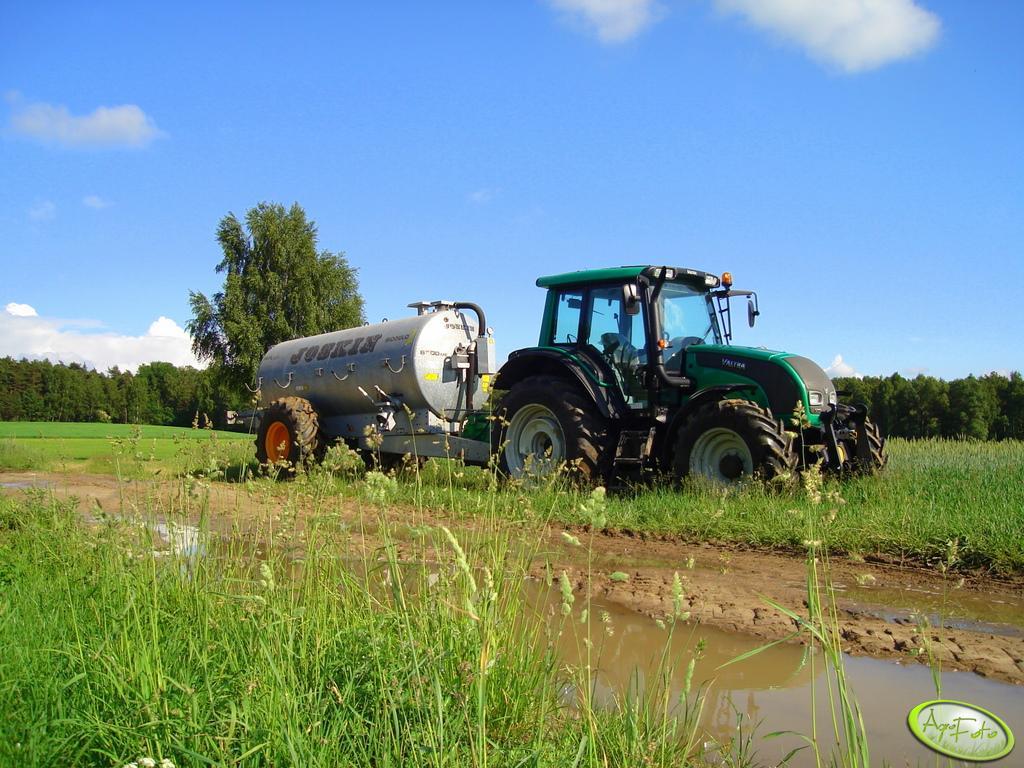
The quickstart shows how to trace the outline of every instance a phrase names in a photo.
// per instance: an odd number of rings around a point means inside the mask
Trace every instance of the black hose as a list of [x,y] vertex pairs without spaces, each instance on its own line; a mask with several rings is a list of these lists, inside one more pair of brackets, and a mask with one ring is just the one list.
[[470,302],[456,302],[452,305],[456,310],[463,309],[469,309],[475,312],[478,318],[479,327],[478,330],[478,336],[485,336],[487,331],[486,321],[484,311],[478,304]]

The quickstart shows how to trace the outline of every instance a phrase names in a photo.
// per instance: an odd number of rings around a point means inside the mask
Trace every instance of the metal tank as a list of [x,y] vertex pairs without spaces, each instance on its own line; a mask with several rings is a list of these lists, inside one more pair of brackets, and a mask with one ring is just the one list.
[[[427,432],[457,432],[459,421],[486,399],[489,377],[495,373],[494,342],[486,327],[482,309],[471,303],[438,301],[410,304],[419,311],[415,316],[288,341],[270,348],[259,365],[258,383],[262,408],[281,397],[295,396],[307,399],[317,411],[322,429],[329,437],[361,438],[367,425],[374,424],[383,432],[396,436]],[[467,316],[462,309],[472,309],[477,317]]]

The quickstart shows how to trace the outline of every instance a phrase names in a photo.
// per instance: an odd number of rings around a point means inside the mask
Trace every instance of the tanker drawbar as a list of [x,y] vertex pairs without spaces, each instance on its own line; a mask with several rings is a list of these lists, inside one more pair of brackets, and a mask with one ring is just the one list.
[[266,411],[273,403],[289,397],[307,400],[316,414],[322,441],[344,440],[353,447],[387,454],[429,456],[462,456],[471,463],[487,463],[488,444],[460,437],[466,419],[485,404],[496,367],[494,340],[481,309],[470,302],[433,301],[410,304],[418,313],[414,316],[283,342],[269,349],[259,365],[258,377],[260,406]]

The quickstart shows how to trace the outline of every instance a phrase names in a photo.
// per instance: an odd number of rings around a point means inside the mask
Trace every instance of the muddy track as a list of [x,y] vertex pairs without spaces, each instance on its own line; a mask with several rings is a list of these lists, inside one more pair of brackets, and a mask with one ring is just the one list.
[[[578,590],[658,619],[671,614],[673,574],[679,572],[691,621],[769,641],[789,637],[797,628],[796,621],[768,605],[768,599],[802,615],[806,613],[806,558],[718,544],[647,538],[628,532],[570,530],[583,543],[578,547],[566,542],[562,528],[549,525],[531,565],[531,575],[539,579],[565,571]],[[949,575],[891,564],[833,559],[829,565],[838,611],[837,617],[844,649],[850,653],[905,662],[926,661],[929,653],[940,661],[943,670],[964,670],[1004,682],[1024,684],[1024,580],[993,580],[981,575]],[[181,498],[181,483],[173,481],[119,484],[115,478],[99,475],[2,472],[0,485],[5,493],[21,493],[30,486],[49,488],[60,497],[75,497],[84,513],[116,513],[125,505],[138,511],[140,497]],[[211,529],[237,532],[240,520],[258,529],[260,515],[272,516],[277,497],[247,500],[244,488],[215,482],[208,487]],[[420,512],[415,515],[420,524],[443,524],[455,529],[474,529],[474,520],[440,511]],[[351,522],[367,519],[367,508],[343,501],[332,507],[332,513]],[[403,522],[413,516],[407,510],[393,509],[388,514],[401,538]],[[292,500],[298,530],[312,510]],[[376,546],[372,525],[357,538],[364,547]],[[614,572],[625,573],[626,581],[608,578]]]

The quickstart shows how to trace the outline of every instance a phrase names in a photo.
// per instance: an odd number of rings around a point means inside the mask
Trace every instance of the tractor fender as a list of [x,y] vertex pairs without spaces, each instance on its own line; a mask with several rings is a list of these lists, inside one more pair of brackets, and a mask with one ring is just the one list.
[[628,409],[614,378],[606,379],[598,367],[576,351],[572,352],[558,348],[528,348],[512,352],[508,360],[499,370],[492,385],[493,390],[509,391],[514,385],[531,376],[542,375],[560,376],[578,384],[580,388],[594,403],[601,416],[607,418],[617,418]]
[[729,384],[711,386],[699,390],[689,397],[686,403],[674,413],[664,433],[664,438],[661,443],[661,449],[662,459],[666,462],[671,462],[671,453],[675,444],[675,436],[691,415],[704,405],[724,399],[731,393],[743,390],[758,390],[757,384]]

